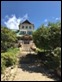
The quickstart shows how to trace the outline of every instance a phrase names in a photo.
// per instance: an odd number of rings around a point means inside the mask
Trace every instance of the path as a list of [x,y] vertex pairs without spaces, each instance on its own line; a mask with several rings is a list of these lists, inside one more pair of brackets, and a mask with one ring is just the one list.
[[[31,71],[31,68],[28,68],[28,67],[30,63],[22,63],[19,68],[18,66],[17,69],[16,74],[13,81],[54,81],[54,80],[50,78],[45,75],[44,75],[41,73],[39,73],[34,71],[32,72],[24,70],[25,69],[29,70],[30,69]],[[20,57],[25,56],[26,56],[27,53],[31,53],[29,52],[24,51],[22,52],[21,53]],[[38,69],[34,69],[32,70],[36,70]],[[35,52],[30,52],[33,53]],[[26,47],[25,46],[25,48],[26,48]],[[22,58],[22,60],[23,60],[23,59]],[[24,69],[23,70],[23,68],[24,68]]]
[[26,71],[23,71],[20,67],[19,69],[18,67],[17,72],[13,81],[55,81],[53,79],[46,77],[48,76],[43,76],[43,74],[39,73],[34,73],[36,72],[30,73]]
[[[10,78],[7,80],[6,81],[54,81],[55,80],[47,76],[47,75],[45,75],[43,73],[37,72],[41,70],[41,68],[39,67],[39,65],[37,65],[37,62],[36,65],[33,64],[33,61],[31,60],[32,57],[29,57],[29,55],[26,54],[32,53],[32,54],[35,53],[33,51],[32,52],[30,52],[27,49],[29,49],[29,48],[26,48],[26,46],[24,46],[24,49],[26,49],[26,51],[23,50],[22,48],[20,48],[21,52],[19,56],[20,59],[21,61],[21,63],[15,67],[14,69],[12,69],[11,73],[12,73]],[[32,63],[29,63],[32,62]],[[28,46],[28,45],[27,45]],[[36,54],[35,55],[36,55]],[[20,66],[20,67],[19,67]]]

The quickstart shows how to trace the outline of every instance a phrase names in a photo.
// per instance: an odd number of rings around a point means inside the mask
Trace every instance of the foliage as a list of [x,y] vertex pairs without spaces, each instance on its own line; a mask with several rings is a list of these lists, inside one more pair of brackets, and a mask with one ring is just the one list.
[[61,58],[61,48],[60,47],[56,47],[58,48],[54,49],[54,53],[55,55],[53,56],[56,56],[60,58]]
[[5,68],[6,67],[14,65],[17,63],[17,55],[16,55],[19,50],[18,48],[17,48],[12,49],[14,48],[10,49],[6,52],[5,53],[1,53],[1,72],[2,74]]
[[56,47],[60,47],[61,45],[61,27],[57,24],[59,23],[51,23],[47,26],[49,26],[49,36],[48,34],[49,42],[49,47],[54,50]]
[[56,67],[61,67],[61,48],[60,47],[56,47],[58,48],[54,49],[54,56],[56,59],[56,63],[58,63],[58,66]]
[[1,27],[1,49],[2,51],[6,51],[8,48],[13,47],[14,47],[14,45],[17,40],[15,32],[14,32],[11,30],[5,27]]
[[[61,73],[60,68],[61,70],[61,22],[60,21],[56,23],[51,23],[49,22],[47,27],[46,27],[43,25],[35,31],[33,33],[33,39],[35,44],[38,49],[37,50],[38,54],[40,57],[42,62],[47,69],[50,70],[55,71],[56,70],[60,71],[58,72]],[[42,51],[43,49],[43,53]],[[60,73],[59,75],[61,75]]]
[[43,26],[37,30],[33,33],[33,37],[34,43],[35,43],[37,47],[45,49],[46,45],[45,47],[46,41],[45,41],[47,37],[47,29]]
[[1,61],[1,73],[4,73],[4,71],[6,67],[5,65],[6,63],[3,58],[2,56]]
[[55,70],[59,68],[60,66],[61,68],[61,49],[62,48],[58,47],[55,49],[54,50],[53,54],[52,52],[53,55],[49,57],[49,59],[47,63],[46,62],[47,67],[49,67],[51,69]]
[[61,45],[61,25],[60,24],[62,23],[51,23],[49,22],[47,27],[46,27],[43,25],[35,31],[33,33],[33,39],[35,44],[38,48],[42,49],[46,50],[44,49],[49,50],[53,50],[57,47],[60,47]]
[[16,30],[15,33],[18,33],[19,31],[20,30]]

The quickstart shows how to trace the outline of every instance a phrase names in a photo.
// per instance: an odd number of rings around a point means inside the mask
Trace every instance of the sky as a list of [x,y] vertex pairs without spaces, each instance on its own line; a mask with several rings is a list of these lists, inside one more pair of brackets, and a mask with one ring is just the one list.
[[61,1],[1,1],[1,25],[4,26],[5,26],[11,29],[19,29],[18,24],[19,26],[20,22],[22,22],[27,19],[28,20],[32,23],[34,24],[35,28],[36,29],[42,25],[43,23],[46,27],[48,25],[46,24],[50,21],[51,22],[55,22],[61,20]]

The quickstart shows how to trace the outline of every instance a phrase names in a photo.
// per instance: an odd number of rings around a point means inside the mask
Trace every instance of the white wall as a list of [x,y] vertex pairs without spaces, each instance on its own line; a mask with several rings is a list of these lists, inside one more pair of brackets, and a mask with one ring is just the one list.
[[[19,28],[20,31],[26,31],[26,33],[29,31],[34,31],[34,25],[32,24],[21,24]],[[29,26],[31,26],[31,30],[29,27]],[[21,27],[24,26],[24,29]],[[28,27],[27,29],[26,26],[28,26]]]
[[[24,27],[28,26],[28,30],[30,25],[32,30],[34,29],[34,25],[30,24],[21,24],[20,27],[21,30],[23,25]],[[24,29],[26,29],[25,27]]]

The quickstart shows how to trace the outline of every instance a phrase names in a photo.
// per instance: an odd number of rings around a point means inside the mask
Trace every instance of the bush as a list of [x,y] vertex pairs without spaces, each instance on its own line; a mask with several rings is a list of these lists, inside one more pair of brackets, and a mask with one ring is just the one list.
[[8,67],[16,64],[17,62],[17,57],[16,53],[20,50],[17,48],[13,49],[12,47],[12,49],[8,49],[8,51],[4,53],[1,54],[1,72],[2,74],[6,66],[7,67]]
[[15,44],[17,40],[16,33],[9,29],[5,27],[1,27],[1,52],[5,51],[9,48],[14,47],[14,43]]
[[[47,29],[45,25],[40,26],[40,28],[39,28],[35,31],[33,33],[33,40],[36,46],[37,47],[41,49],[48,50],[52,51],[53,50],[57,47],[61,47],[61,23],[49,23],[48,22]],[[60,24],[60,26],[58,25]]]
[[6,63],[2,57],[1,59],[1,73],[4,73],[5,67],[6,69],[5,63]]
[[[41,52],[38,55],[40,54],[40,55],[42,55],[40,56],[42,61],[44,60],[43,64],[44,63],[45,67],[48,68],[48,70],[56,71],[56,70],[59,71],[60,69],[59,68],[61,67],[61,48],[60,47],[57,47],[56,49],[54,49],[52,53],[50,53],[49,52],[48,53],[46,52],[43,54]],[[42,56],[42,57],[41,56]],[[60,73],[60,72],[59,73]]]
[[56,63],[60,64],[57,66],[57,67],[61,65],[61,48],[60,47],[56,47],[58,48],[54,49],[54,57],[56,60],[55,59]]
[[56,69],[59,65],[59,60],[58,62],[57,57],[54,57],[47,59],[45,64],[47,68],[54,70],[52,71],[56,70]]
[[56,68],[55,68],[57,75],[59,75],[61,78],[61,48],[60,47],[56,47],[58,48],[54,49],[54,57],[56,58],[55,60],[56,62],[55,61]]
[[3,59],[4,57],[4,59],[6,62],[6,66],[10,66],[15,64],[16,62],[16,57],[17,56],[13,55],[13,53],[5,53]]
[[[54,49],[53,54],[52,52],[49,56],[48,55],[44,61],[45,66],[49,69],[53,70],[54,72],[58,73],[59,70],[59,73],[61,73],[61,69],[60,71],[61,67],[61,48],[60,47],[56,47],[58,48]],[[58,74],[60,75],[62,74]]]
[[58,56],[60,59],[61,55],[61,48],[60,47],[56,47],[58,48],[54,49],[54,56]]

